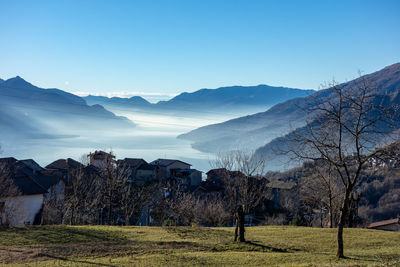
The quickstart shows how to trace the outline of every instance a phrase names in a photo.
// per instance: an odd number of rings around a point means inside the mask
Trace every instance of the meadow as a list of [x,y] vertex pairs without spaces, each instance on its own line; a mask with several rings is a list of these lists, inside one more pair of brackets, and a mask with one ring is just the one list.
[[336,240],[336,229],[328,229],[284,226],[270,226],[250,227],[246,228],[247,243],[240,244],[232,242],[234,228],[176,227],[129,227],[107,226],[39,226],[20,228],[0,228],[0,265],[9,266],[164,266],[194,266],[198,265],[215,266],[374,266],[400,266],[400,232],[389,232],[361,229],[345,229],[345,251],[346,259],[339,260],[335,258]]

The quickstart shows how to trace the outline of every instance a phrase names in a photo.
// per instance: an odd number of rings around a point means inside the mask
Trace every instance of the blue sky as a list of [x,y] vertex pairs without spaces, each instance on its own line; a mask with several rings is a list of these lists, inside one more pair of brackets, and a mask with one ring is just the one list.
[[184,1],[103,1],[99,0],[59,1],[34,1],[0,0],[0,78],[8,78],[18,75],[41,87],[54,87],[69,91],[122,95],[131,93],[155,95],[160,94],[172,95],[178,92],[232,85],[248,85],[265,84],[301,88],[317,89],[320,84],[335,77],[339,81],[349,80],[357,76],[358,70],[368,73],[400,61],[400,0],[321,1],[233,1],[214,0]]

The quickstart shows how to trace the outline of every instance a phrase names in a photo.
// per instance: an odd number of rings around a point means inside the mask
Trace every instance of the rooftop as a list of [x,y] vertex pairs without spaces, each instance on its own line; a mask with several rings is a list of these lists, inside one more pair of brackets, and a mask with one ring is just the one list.
[[50,169],[67,170],[73,168],[83,167],[83,165],[77,161],[74,160],[70,158],[66,158],[68,159],[60,159],[53,162],[45,167],[46,169]]
[[118,160],[117,163],[119,165],[126,165],[130,167],[137,167],[145,163],[147,163],[144,159],[140,158],[126,158],[122,160]]
[[296,183],[294,182],[287,182],[276,180],[274,180],[270,182],[266,185],[269,188],[278,189],[282,189],[289,190],[295,187],[296,185]]
[[382,221],[375,222],[370,224],[367,228],[375,228],[381,226],[389,225],[394,224],[400,224],[400,218],[393,218],[395,219],[391,219]]
[[154,161],[150,163],[150,164],[166,167],[176,162],[178,162],[191,166],[191,164],[178,160],[174,159],[158,159]]

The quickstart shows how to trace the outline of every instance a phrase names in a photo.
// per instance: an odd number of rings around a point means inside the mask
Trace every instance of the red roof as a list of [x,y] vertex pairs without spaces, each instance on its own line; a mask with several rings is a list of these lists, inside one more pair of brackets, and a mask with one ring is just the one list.
[[395,218],[395,219],[386,220],[372,223],[366,228],[375,228],[381,226],[389,225],[394,224],[398,224],[400,223],[400,219],[399,218]]

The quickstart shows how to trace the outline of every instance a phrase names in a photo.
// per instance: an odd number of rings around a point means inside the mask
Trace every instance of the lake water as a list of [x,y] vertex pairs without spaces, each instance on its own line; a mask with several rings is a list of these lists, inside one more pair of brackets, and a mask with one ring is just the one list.
[[184,116],[175,117],[159,114],[153,114],[123,111],[123,113],[113,110],[118,115],[124,116],[135,122],[138,126],[128,131],[114,131],[111,129],[107,129],[107,125],[104,125],[104,131],[95,131],[71,130],[62,134],[71,134],[77,136],[72,138],[50,139],[34,139],[2,143],[3,150],[1,156],[2,157],[12,156],[18,159],[23,159],[32,158],[42,166],[45,166],[55,160],[62,158],[72,158],[78,160],[84,155],[99,149],[107,151],[112,150],[116,155],[118,159],[127,157],[136,158],[142,158],[149,162],[159,158],[167,158],[178,159],[194,165],[191,167],[206,172],[210,169],[210,162],[215,159],[215,155],[197,151],[191,147],[190,142],[175,138],[180,134],[185,133],[201,126],[224,121],[233,117],[217,114],[213,115],[207,114],[205,118],[182,115]]

